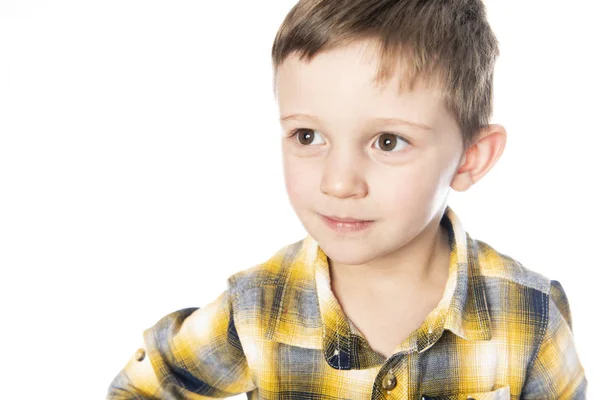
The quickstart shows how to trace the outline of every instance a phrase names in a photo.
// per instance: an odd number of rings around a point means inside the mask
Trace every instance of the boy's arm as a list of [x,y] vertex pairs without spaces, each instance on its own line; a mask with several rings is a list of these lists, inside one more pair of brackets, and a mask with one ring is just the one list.
[[562,286],[557,280],[552,280],[548,305],[548,320],[545,334],[539,345],[538,351],[529,369],[521,395],[521,399],[538,399],[556,400],[570,399],[581,400],[586,398],[587,382],[584,369],[577,354],[572,329],[572,319],[568,299]]
[[144,344],[114,379],[108,389],[106,400],[144,399],[204,399],[229,397],[251,391],[256,388],[251,378],[250,371],[234,323],[230,287],[216,299],[203,308],[189,308],[178,310],[163,317],[153,326],[143,332]]

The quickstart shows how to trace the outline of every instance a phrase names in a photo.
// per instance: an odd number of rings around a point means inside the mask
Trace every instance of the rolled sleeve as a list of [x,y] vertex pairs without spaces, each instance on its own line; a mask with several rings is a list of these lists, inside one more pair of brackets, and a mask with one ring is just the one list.
[[[255,388],[245,356],[234,322],[230,287],[204,308],[189,308],[178,310],[163,317],[153,326],[143,332],[144,345],[113,381],[110,385],[107,399],[189,399],[224,398],[248,392]],[[139,361],[140,353],[145,353],[145,357]]]

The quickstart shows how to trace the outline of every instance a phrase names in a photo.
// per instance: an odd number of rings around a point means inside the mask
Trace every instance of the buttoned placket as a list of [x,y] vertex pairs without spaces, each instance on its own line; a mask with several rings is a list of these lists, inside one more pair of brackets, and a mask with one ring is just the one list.
[[428,344],[419,352],[417,347],[412,348],[404,352],[397,353],[390,357],[384,364],[377,375],[372,396],[372,400],[377,400],[384,399],[388,400],[403,399],[409,399],[411,393],[418,396],[418,400],[427,399],[427,396],[423,396],[419,394],[419,381],[420,377],[413,374],[412,378],[417,380],[415,382],[411,381],[409,370],[418,370],[418,359],[440,338],[435,336],[435,332],[430,326],[428,329]]
[[409,395],[409,387],[408,361],[409,357],[408,354],[398,353],[388,359],[382,367],[377,375],[372,394],[372,400],[391,399],[407,399]]

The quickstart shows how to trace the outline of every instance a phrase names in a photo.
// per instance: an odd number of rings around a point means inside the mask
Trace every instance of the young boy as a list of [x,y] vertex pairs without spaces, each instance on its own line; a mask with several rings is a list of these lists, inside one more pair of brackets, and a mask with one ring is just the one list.
[[301,0],[286,17],[273,43],[274,83],[284,133],[282,144],[286,187],[292,206],[309,234],[303,239],[280,249],[269,260],[228,277],[226,291],[204,308],[188,308],[171,313],[143,332],[144,344],[110,385],[108,399],[191,399],[222,398],[244,393],[252,399],[585,399],[587,380],[575,348],[569,304],[561,284],[529,269],[484,242],[471,238],[446,202],[450,189],[465,191],[489,171],[503,152],[507,135],[503,126],[487,124],[492,112],[493,67],[500,50],[480,0]]

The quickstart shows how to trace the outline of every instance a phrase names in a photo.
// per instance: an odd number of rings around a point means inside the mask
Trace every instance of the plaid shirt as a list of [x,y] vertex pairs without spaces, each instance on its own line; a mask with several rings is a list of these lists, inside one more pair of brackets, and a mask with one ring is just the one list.
[[228,278],[226,290],[206,307],[181,309],[165,316],[143,332],[144,344],[110,384],[107,399],[196,399],[221,398],[247,393],[248,399],[449,399],[477,399],[586,399],[587,380],[575,347],[569,303],[561,283],[535,272],[466,233],[454,211],[447,206],[441,222],[448,230],[451,249],[449,276],[442,299],[418,328],[396,347],[393,355],[387,358],[371,349],[364,336],[344,314],[331,289],[327,256],[311,236],[282,248],[266,262],[236,273]]

